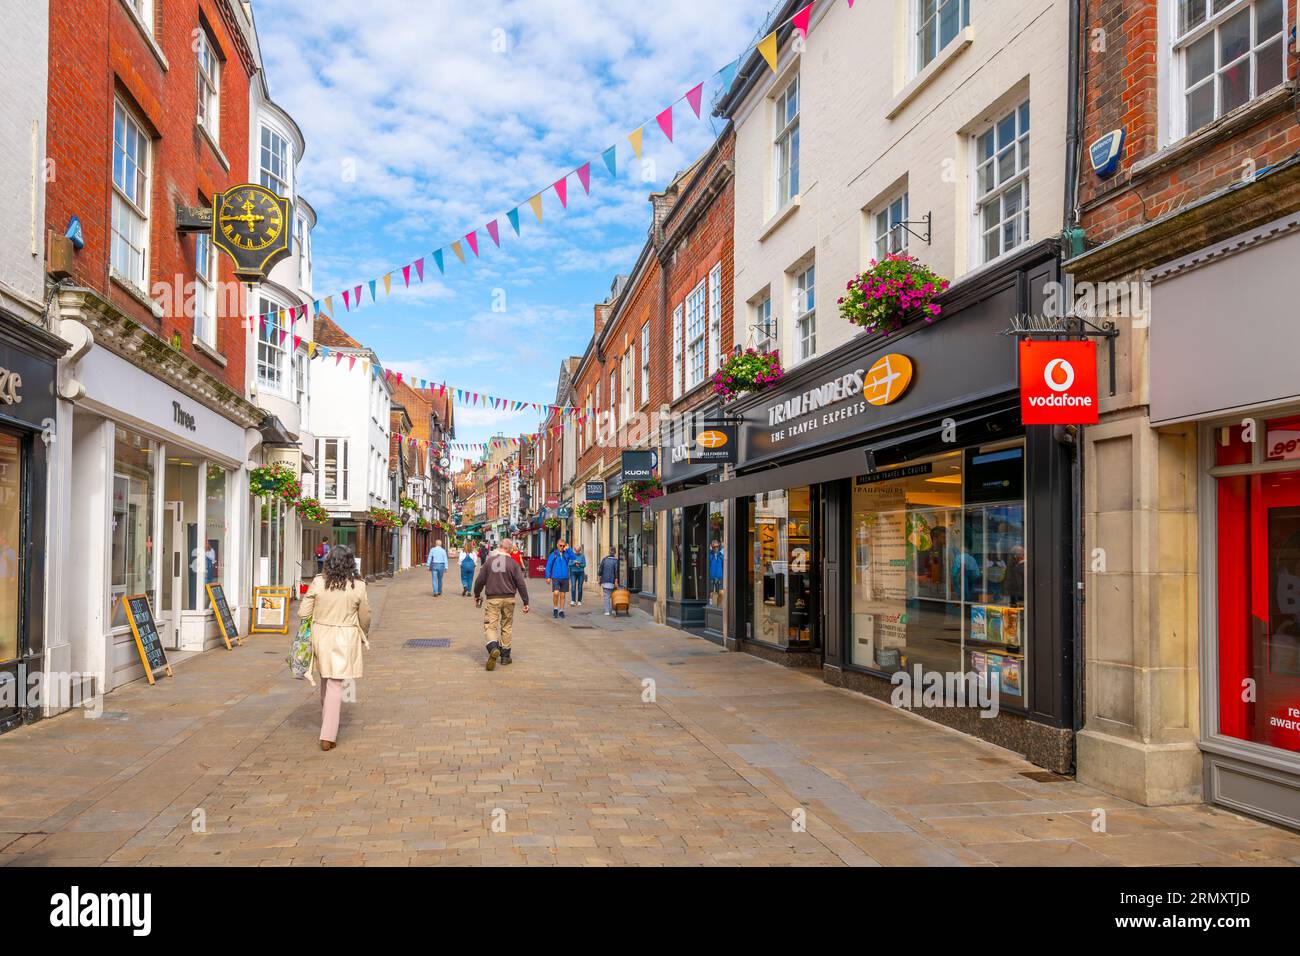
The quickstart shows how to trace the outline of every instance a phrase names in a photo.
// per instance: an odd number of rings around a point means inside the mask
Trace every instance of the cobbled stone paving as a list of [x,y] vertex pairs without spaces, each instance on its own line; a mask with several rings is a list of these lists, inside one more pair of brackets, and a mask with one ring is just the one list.
[[[0,736],[0,865],[1040,865],[1297,865],[1300,835],[1204,805],[1147,809],[1062,779],[1045,782],[1024,775],[1039,770],[1015,755],[847,691],[646,620],[604,619],[597,595],[556,622],[545,607],[516,617],[514,665],[486,672],[479,613],[454,590],[434,599],[425,573],[416,570],[371,586],[378,617],[355,702],[345,703],[338,748],[320,751],[318,691],[290,677],[283,662],[287,637],[256,635],[234,651],[216,650],[185,660],[154,688],[140,681],[110,694],[97,720],[74,711]],[[412,638],[450,638],[448,648],[404,648]],[[539,580],[535,598],[550,598]]]

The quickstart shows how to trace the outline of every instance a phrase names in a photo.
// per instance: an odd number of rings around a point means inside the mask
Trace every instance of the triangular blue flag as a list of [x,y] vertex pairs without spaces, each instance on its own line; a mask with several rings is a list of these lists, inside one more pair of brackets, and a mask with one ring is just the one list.
[[376,299],[376,279],[369,280],[369,287],[372,299],[372,304]]
[[612,177],[617,177],[616,158],[616,148],[613,145],[603,152],[603,159]]
[[729,90],[733,83],[738,69],[739,61],[739,57],[721,69],[718,74],[724,91]]
[[520,234],[520,219],[518,206],[508,212],[507,215],[511,225],[517,236]]
[[431,253],[439,270],[440,274],[445,274],[443,255],[443,251],[439,249]]

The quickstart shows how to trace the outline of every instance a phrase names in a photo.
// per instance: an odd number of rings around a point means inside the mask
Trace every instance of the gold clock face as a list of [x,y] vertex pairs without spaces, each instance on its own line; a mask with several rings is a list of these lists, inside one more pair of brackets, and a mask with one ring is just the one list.
[[216,219],[217,225],[226,241],[236,248],[254,252],[266,249],[277,242],[285,228],[281,206],[272,194],[259,188],[241,187],[224,194]]

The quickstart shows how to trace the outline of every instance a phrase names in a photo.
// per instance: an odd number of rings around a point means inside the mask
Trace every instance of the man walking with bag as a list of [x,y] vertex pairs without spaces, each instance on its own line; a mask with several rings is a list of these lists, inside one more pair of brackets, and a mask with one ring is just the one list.
[[552,618],[565,618],[565,607],[570,587],[570,556],[564,541],[560,540],[548,557],[545,573],[546,578],[550,581],[552,588],[553,611]]
[[490,553],[477,572],[473,587],[476,606],[484,607],[484,625],[487,655],[486,669],[492,671],[499,660],[504,666],[511,663],[511,639],[516,593],[522,598],[524,614],[529,612],[529,599],[526,580],[520,565],[511,555],[513,543],[507,540],[496,550]]
[[612,613],[612,597],[614,589],[618,586],[620,567],[619,558],[612,552],[607,554],[600,563],[598,570],[599,578],[604,600],[604,615],[609,617]]

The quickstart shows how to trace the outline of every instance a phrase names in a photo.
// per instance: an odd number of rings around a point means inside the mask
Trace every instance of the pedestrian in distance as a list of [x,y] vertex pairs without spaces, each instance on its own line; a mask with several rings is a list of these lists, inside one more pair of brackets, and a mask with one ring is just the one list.
[[612,552],[607,554],[601,561],[598,569],[599,579],[603,595],[604,605],[604,615],[609,617],[612,613],[612,596],[614,589],[619,586],[620,564],[618,557]]
[[325,560],[329,553],[330,549],[329,538],[322,538],[315,552],[318,568],[318,574],[322,572]]
[[474,552],[466,547],[461,553],[459,564],[463,592],[461,596],[470,596],[474,581],[475,572],[478,565]]
[[480,539],[478,546],[477,553],[479,566],[481,567],[490,553],[485,540]]
[[441,596],[443,588],[443,577],[448,567],[448,554],[444,548],[441,540],[437,540],[430,551],[426,562],[432,574],[432,584],[434,597]]
[[714,606],[720,606],[724,587],[725,563],[725,552],[718,539],[714,539],[711,544],[708,560],[708,571],[710,599]]
[[492,671],[498,662],[508,666],[511,662],[511,640],[516,594],[522,599],[522,609],[526,615],[529,610],[529,598],[525,576],[519,563],[512,558],[509,547],[514,544],[507,539],[502,547],[491,553],[478,570],[473,585],[473,591],[476,607],[484,608],[484,626],[487,656],[486,669]]
[[570,559],[565,542],[562,538],[557,543],[548,557],[545,574],[552,587],[553,619],[565,617],[565,606],[570,586]]
[[331,549],[324,562],[322,573],[314,578],[300,604],[300,618],[311,619],[311,640],[314,663],[321,677],[322,722],[320,732],[321,749],[327,751],[336,747],[344,681],[361,679],[363,672],[362,646],[369,648],[368,633],[372,621],[366,585],[359,575],[352,549],[341,544]]
[[578,544],[573,549],[570,556],[571,603],[575,606],[581,606],[583,602],[586,569],[587,564],[582,544]]

